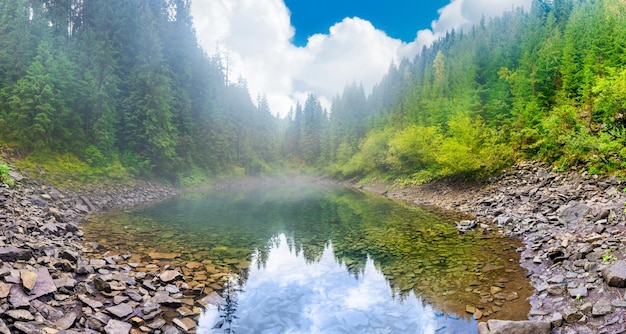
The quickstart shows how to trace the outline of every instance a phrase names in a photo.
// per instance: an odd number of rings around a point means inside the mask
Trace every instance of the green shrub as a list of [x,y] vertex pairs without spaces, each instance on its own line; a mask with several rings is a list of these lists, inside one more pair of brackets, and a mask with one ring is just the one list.
[[84,156],[85,160],[90,166],[97,167],[102,167],[106,166],[108,162],[106,158],[97,147],[93,145],[89,145],[84,151]]
[[9,187],[13,187],[14,185],[14,181],[10,175],[10,169],[7,165],[1,164],[0,165],[0,183],[8,185]]

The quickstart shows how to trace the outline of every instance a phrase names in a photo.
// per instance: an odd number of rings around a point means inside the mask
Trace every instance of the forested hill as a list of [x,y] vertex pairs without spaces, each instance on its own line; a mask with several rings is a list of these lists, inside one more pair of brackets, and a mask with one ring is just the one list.
[[314,94],[282,120],[273,116],[264,97],[252,102],[244,79],[231,83],[220,55],[208,56],[198,44],[192,22],[189,0],[13,0],[0,3],[0,146],[13,148],[13,155],[39,158],[59,155],[68,160],[77,159],[102,172],[120,169],[138,175],[155,175],[181,180],[227,173],[253,174],[288,161],[319,168],[337,177],[398,179],[407,183],[460,174],[473,176],[496,171],[520,159],[543,160],[562,170],[580,166],[592,173],[626,173],[626,4],[621,0],[535,0],[530,9],[512,11],[498,18],[486,19],[470,30],[451,32],[415,57],[393,65],[368,97],[360,85],[351,84],[333,101],[331,111],[324,110]]
[[624,173],[626,168],[626,3],[621,0],[535,0],[531,10],[510,12],[502,17],[486,20],[469,31],[452,32],[412,60],[394,65],[366,101],[357,87],[351,86],[334,103],[329,126],[329,147],[323,160],[332,162],[325,167],[329,172],[345,177],[376,177],[399,178],[407,182],[417,182],[453,174],[473,174],[493,171],[520,159],[543,160],[562,170],[574,167],[587,169],[591,173]]
[[236,84],[229,83],[225,76],[224,61],[218,56],[208,56],[198,44],[192,23],[189,0],[106,0],[12,0],[0,2],[0,135],[0,142],[12,147],[22,156],[34,155],[40,159],[61,155],[69,159],[79,159],[90,164],[91,168],[109,169],[117,167],[140,174],[180,179],[198,174],[216,174],[230,172],[234,169],[258,171],[279,158],[278,119],[271,115],[267,102],[263,97],[253,104],[243,78]]

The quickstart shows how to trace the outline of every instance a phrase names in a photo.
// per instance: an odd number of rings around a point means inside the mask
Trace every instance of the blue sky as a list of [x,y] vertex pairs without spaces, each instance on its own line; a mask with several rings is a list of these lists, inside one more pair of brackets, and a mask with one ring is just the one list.
[[334,97],[342,92],[346,85],[352,83],[362,84],[367,94],[383,77],[392,63],[397,63],[404,58],[413,59],[425,46],[429,46],[452,29],[458,30],[469,29],[482,19],[500,15],[505,11],[520,7],[529,8],[531,0],[303,0],[194,0],[191,5],[198,40],[209,55],[219,54],[225,63],[228,58],[229,80],[236,82],[240,76],[246,80],[253,102],[257,96],[265,95],[272,111],[285,116],[296,103],[303,104],[309,94],[314,93],[325,107],[329,108]]
[[307,37],[317,33],[327,33],[329,28],[336,23],[341,21],[346,17],[359,17],[369,21],[377,28],[386,32],[389,37],[396,38],[408,43],[415,39],[417,31],[430,28],[431,22],[438,18],[437,10],[448,4],[450,0],[430,0],[426,1],[410,0],[308,0],[284,0],[291,13],[291,22],[296,30],[294,44],[300,46],[306,45]]

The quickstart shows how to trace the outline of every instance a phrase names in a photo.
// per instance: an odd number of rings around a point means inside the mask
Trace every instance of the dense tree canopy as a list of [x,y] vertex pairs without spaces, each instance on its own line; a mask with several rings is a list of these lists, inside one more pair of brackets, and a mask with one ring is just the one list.
[[329,160],[325,167],[329,172],[342,177],[372,177],[399,178],[408,182],[420,182],[440,176],[491,172],[520,159],[543,160],[562,170],[583,165],[591,173],[624,173],[626,169],[626,143],[624,130],[626,125],[626,53],[626,5],[621,0],[535,0],[530,11],[519,10],[485,21],[468,31],[451,32],[414,58],[392,66],[386,76],[363,103],[350,86],[334,103],[330,118]]
[[0,120],[3,130],[0,134],[2,140],[15,143],[26,152],[69,152],[97,167],[120,161],[124,166],[138,174],[154,174],[175,179],[191,176],[198,170],[213,174],[229,172],[233,169],[241,169],[245,172],[259,172],[278,159],[279,148],[278,139],[279,121],[271,114],[266,100],[260,98],[258,106],[253,103],[243,80],[235,84],[227,82],[219,55],[208,57],[197,43],[188,0],[96,1],[92,0],[3,1],[0,5]]

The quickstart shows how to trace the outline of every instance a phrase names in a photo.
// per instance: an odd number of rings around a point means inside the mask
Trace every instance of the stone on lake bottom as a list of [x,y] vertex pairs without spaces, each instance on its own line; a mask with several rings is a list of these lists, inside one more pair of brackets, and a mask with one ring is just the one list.
[[178,257],[182,254],[178,253],[165,253],[151,252],[153,253],[149,253],[149,257],[155,260],[159,259],[166,260],[170,259],[168,260],[174,259]]
[[159,275],[159,278],[162,282],[167,283],[171,282],[180,278],[182,278],[182,274],[179,272],[175,270],[167,270],[165,271]]
[[519,321],[497,320],[490,320],[485,323],[479,324],[479,334],[525,334],[529,333],[538,334],[549,334],[551,330],[551,325],[549,321]]
[[42,328],[37,325],[33,323],[27,322],[29,323],[17,321],[12,325],[22,333],[31,334],[41,334],[46,333]]
[[162,328],[167,322],[162,318],[157,318],[157,319],[146,325],[150,328],[156,330]]
[[166,293],[165,294],[161,293],[160,293],[155,294],[151,299],[152,303],[163,304],[180,306],[181,302],[181,301],[170,296]]
[[174,318],[172,322],[179,327],[184,331],[187,332],[196,327],[196,325],[197,325],[195,321],[189,318]]
[[28,298],[32,300],[40,297],[57,291],[56,284],[55,286],[54,281],[48,271],[45,267],[39,267],[35,272],[37,276],[36,283],[32,290],[30,290]]
[[626,308],[626,300],[614,300],[610,303],[615,307],[622,308]]
[[180,314],[180,315],[184,317],[185,316],[190,316],[195,314],[192,310],[185,306],[182,306],[175,310]]
[[178,334],[182,333],[174,326],[168,325],[162,328],[162,330],[163,334]]
[[199,304],[205,307],[210,304],[216,306],[220,306],[225,304],[224,298],[220,296],[217,292],[213,291],[208,295],[199,300],[198,301]]

